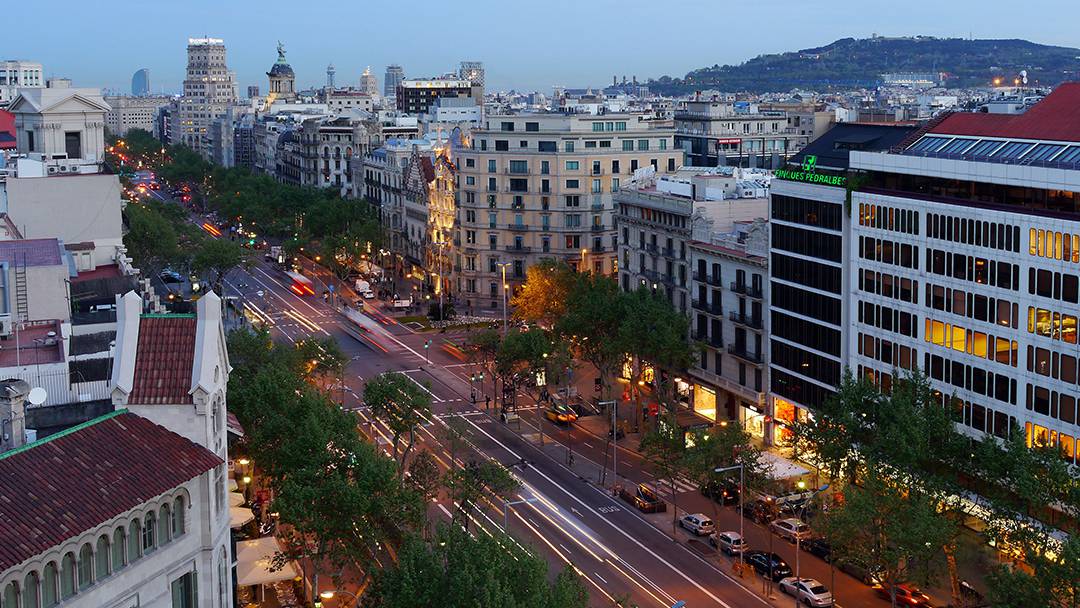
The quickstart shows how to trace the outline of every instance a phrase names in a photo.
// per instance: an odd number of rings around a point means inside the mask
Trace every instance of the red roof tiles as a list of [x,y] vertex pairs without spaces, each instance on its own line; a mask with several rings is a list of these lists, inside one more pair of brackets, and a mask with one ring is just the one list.
[[191,394],[197,320],[194,315],[143,315],[140,322],[132,391],[127,402],[133,404],[192,404]]
[[205,448],[146,419],[122,409],[22,448],[0,455],[0,547],[0,568],[1,572],[142,504],[222,464],[222,460]]
[[1080,81],[1060,84],[1053,92],[1021,114],[966,113],[962,112],[953,113],[930,131],[937,134],[1059,141],[1080,142]]

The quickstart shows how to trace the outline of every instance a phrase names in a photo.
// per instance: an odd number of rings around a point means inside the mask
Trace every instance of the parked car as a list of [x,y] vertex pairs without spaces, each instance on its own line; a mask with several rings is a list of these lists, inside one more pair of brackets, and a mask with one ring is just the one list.
[[501,412],[500,417],[503,423],[509,423],[514,422],[519,420],[520,418],[519,414],[514,410],[509,410],[505,409]]
[[837,568],[843,572],[859,580],[867,585],[873,585],[879,582],[879,577],[876,569],[857,561],[843,561],[837,563]]
[[738,533],[733,531],[727,531],[720,533],[716,533],[710,536],[709,540],[710,544],[727,555],[736,555],[748,550],[748,544],[744,538]]
[[[896,604],[903,606],[912,606],[924,608],[929,608],[932,606],[931,599],[924,593],[916,587],[906,583],[895,586]],[[891,596],[889,588],[880,584],[876,584],[872,587],[879,597],[891,601]]]
[[794,577],[786,577],[779,582],[779,587],[782,593],[794,596],[798,602],[810,607],[819,608],[833,606],[833,598],[831,592],[822,584],[814,579],[806,578],[798,579]]
[[375,298],[375,294],[371,289],[367,289],[361,293],[362,298],[365,299],[373,299]]
[[631,489],[621,485],[616,487],[616,492],[620,498],[632,504],[639,510],[645,513],[657,513],[666,511],[666,504],[656,493],[652,488],[644,484],[639,484]]
[[700,491],[702,495],[707,497],[718,503],[725,505],[737,503],[739,500],[739,483],[733,480],[724,480],[720,481],[711,481],[700,487]]
[[775,511],[772,504],[760,499],[755,500],[736,507],[736,510],[753,521],[762,524],[767,523],[773,519]]
[[810,538],[811,534],[811,530],[809,526],[800,520],[793,518],[777,519],[770,523],[770,529],[779,536],[793,543],[797,540],[805,540]]
[[558,424],[569,424],[577,420],[577,415],[570,407],[560,403],[556,403],[549,406],[545,411],[545,417],[551,421]]
[[679,525],[696,536],[700,536],[711,535],[715,530],[713,522],[706,515],[699,513],[684,515],[679,521]]
[[792,575],[792,571],[790,567],[778,554],[754,550],[752,551],[746,551],[743,555],[743,560],[748,564],[753,567],[756,572],[761,575],[770,578],[775,582]]
[[822,559],[827,563],[831,561],[831,545],[824,537],[813,537],[808,540],[802,541],[800,547],[809,553]]
[[179,283],[183,282],[183,278],[181,274],[173,270],[167,268],[162,270],[159,274],[159,276],[164,283]]

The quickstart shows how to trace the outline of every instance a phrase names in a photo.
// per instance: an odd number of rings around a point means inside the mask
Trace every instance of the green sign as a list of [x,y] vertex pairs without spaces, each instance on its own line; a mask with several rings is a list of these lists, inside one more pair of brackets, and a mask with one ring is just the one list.
[[821,174],[817,173],[817,159],[816,155],[806,155],[799,170],[779,169],[775,171],[775,176],[780,179],[840,187],[846,187],[847,183],[847,179],[845,176]]

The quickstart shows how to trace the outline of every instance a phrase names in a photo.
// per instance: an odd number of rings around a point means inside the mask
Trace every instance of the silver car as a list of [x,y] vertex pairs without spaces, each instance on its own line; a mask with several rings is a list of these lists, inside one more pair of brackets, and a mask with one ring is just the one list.
[[733,531],[727,531],[725,532],[717,533],[710,536],[710,543],[719,550],[728,555],[737,555],[748,549],[748,544],[744,538],[738,533]]
[[779,536],[793,542],[797,540],[808,540],[812,533],[809,525],[796,518],[777,519],[770,523],[770,529]]
[[680,526],[696,536],[703,536],[712,534],[714,531],[714,523],[705,515],[700,513],[684,515],[679,521]]
[[823,585],[815,579],[805,578],[788,577],[779,581],[779,588],[783,593],[794,596],[799,603],[816,608],[833,607],[833,598],[831,592]]

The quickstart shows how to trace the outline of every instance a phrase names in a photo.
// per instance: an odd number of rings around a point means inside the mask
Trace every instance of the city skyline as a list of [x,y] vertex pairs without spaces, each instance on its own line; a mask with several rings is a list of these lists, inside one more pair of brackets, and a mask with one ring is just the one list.
[[[744,62],[759,54],[783,52],[824,45],[844,37],[928,35],[943,37],[1022,38],[1042,44],[1076,46],[1065,20],[1017,22],[1013,6],[979,3],[961,2],[942,5],[924,0],[845,18],[830,11],[807,12],[795,0],[772,0],[760,13],[777,16],[754,28],[750,22],[731,22],[727,12],[701,0],[689,1],[662,19],[649,20],[645,31],[640,9],[603,0],[585,6],[559,1],[528,17],[529,31],[551,35],[521,36],[520,28],[512,25],[523,13],[487,0],[471,2],[468,10],[436,4],[410,16],[417,34],[404,38],[393,24],[401,15],[384,6],[349,7],[330,23],[314,12],[289,15],[287,21],[280,18],[284,3],[270,2],[253,11],[251,5],[222,5],[199,0],[185,5],[182,12],[169,5],[123,2],[117,14],[135,14],[137,21],[116,39],[116,44],[94,46],[92,52],[77,52],[52,41],[73,38],[103,18],[90,6],[77,6],[45,16],[37,5],[13,6],[12,22],[25,24],[6,36],[8,54],[43,63],[48,77],[68,77],[80,85],[125,91],[135,70],[146,66],[155,76],[154,92],[178,93],[184,70],[184,52],[188,37],[210,36],[224,39],[229,51],[229,64],[243,90],[248,85],[265,86],[265,72],[274,61],[277,40],[284,42],[300,89],[325,85],[327,64],[336,65],[338,86],[358,86],[361,73],[368,65],[381,80],[386,64],[402,64],[407,77],[429,77],[456,69],[460,60],[484,61],[489,90],[549,91],[553,86],[583,87],[609,84],[613,75],[646,81],[663,75],[680,76],[700,66]],[[1068,8],[1062,0],[1037,0],[1027,4],[1027,14],[1041,14]],[[800,19],[779,18],[798,10]],[[689,25],[706,35],[688,35]],[[664,52],[678,41],[679,52]],[[935,15],[932,26],[925,23],[927,14]],[[578,18],[564,18],[570,9]]]

